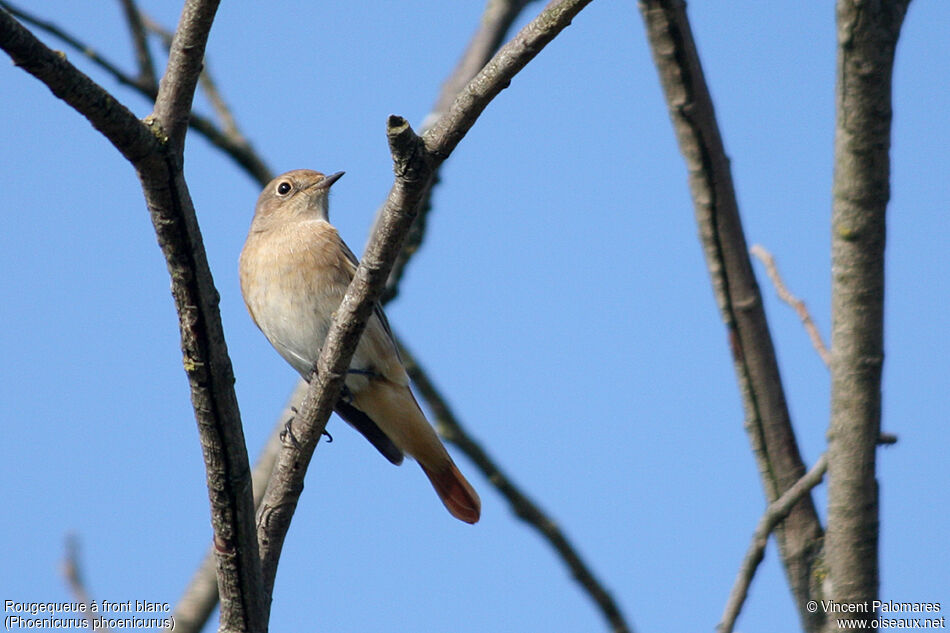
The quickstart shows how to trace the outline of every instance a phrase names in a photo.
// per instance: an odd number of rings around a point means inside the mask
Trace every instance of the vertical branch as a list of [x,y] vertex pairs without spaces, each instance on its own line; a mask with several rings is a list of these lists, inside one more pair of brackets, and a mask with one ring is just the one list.
[[[836,92],[836,121],[832,221],[832,307],[831,418],[829,434],[829,500],[826,556],[831,589],[829,597],[840,603],[856,603],[877,599],[879,586],[878,553],[878,488],[876,478],[876,448],[880,434],[884,280],[885,215],[889,196],[889,156],[891,121],[891,82],[895,49],[909,0],[883,0],[879,2],[837,1],[838,44]],[[870,622],[875,614],[856,614]]]
[[171,147],[179,153],[183,150],[185,133],[188,126],[195,89],[202,68],[206,43],[218,4],[218,0],[186,0],[169,52],[168,68],[161,81],[153,115],[162,125]]
[[[768,501],[774,502],[806,473],[794,434],[760,292],[753,273],[735,195],[730,169],[683,0],[641,0],[639,5],[680,148],[686,162],[698,226],[716,298],[726,327],[745,411],[745,427],[750,438]],[[775,532],[789,582],[807,631],[818,630],[822,616],[809,613],[805,606],[811,598],[811,570],[819,553],[822,530],[810,495],[804,495]]]
[[160,245],[166,257],[179,316],[185,368],[188,375],[205,461],[217,561],[218,586],[221,599],[221,630],[266,630],[267,622],[263,606],[263,588],[257,539],[251,475],[234,387],[234,379],[218,308],[218,293],[215,289],[194,208],[182,172],[182,155],[192,102],[202,65],[204,50],[217,6],[217,0],[187,0],[169,52],[168,67],[160,83],[153,115],[148,119],[166,147],[162,155],[137,166]]
[[155,112],[143,122],[108,93],[17,23],[7,11],[0,11],[0,46],[22,67],[42,81],[57,95],[89,120],[137,169],[160,247],[166,259],[180,325],[183,362],[188,378],[205,460],[222,606],[222,630],[266,630],[261,605],[260,561],[257,548],[250,472],[233,384],[234,380],[218,308],[218,300],[193,207],[181,169],[184,136],[205,45],[217,3],[212,0],[187,0],[166,71],[161,82]]
[[157,84],[152,57],[148,47],[146,30],[139,11],[134,0],[120,0],[129,26],[133,42],[133,47],[135,51],[137,64],[139,70],[137,82],[147,90],[156,92]]

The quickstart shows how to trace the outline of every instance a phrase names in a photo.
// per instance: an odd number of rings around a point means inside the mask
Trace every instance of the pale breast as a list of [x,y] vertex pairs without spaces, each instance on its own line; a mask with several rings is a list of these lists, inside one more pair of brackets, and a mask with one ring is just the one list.
[[254,320],[277,351],[302,375],[308,376],[327,334],[333,312],[338,307],[352,275],[336,245],[338,238],[335,230],[326,222],[315,220],[286,224],[278,228],[250,234],[241,257],[241,283],[245,301]]
[[[258,326],[281,356],[303,376],[308,377],[328,333],[333,313],[339,306],[355,271],[355,264],[347,257],[337,232],[332,226],[320,219],[284,224],[278,228],[251,234],[241,256],[240,269],[242,290],[248,309]],[[364,373],[354,373],[347,377],[347,386],[353,393],[365,387],[369,375],[377,374],[399,384],[408,384],[408,377],[398,359],[394,344],[380,319],[374,313],[354,355],[351,367]]]

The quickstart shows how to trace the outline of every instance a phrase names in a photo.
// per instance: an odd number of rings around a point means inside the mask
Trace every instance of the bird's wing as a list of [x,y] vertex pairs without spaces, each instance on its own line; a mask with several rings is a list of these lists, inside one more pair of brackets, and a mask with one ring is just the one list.
[[[371,317],[366,329],[370,332],[376,330],[374,326],[377,321],[381,329],[381,333],[385,338],[400,367],[402,366],[402,360],[390,325],[381,305],[377,302],[374,306],[374,312],[375,320]],[[337,236],[341,250],[344,254],[348,263],[352,265],[350,279],[354,275],[359,261],[337,232]],[[386,377],[394,380],[396,376],[392,377],[388,376]],[[403,382],[401,379],[396,382]]]

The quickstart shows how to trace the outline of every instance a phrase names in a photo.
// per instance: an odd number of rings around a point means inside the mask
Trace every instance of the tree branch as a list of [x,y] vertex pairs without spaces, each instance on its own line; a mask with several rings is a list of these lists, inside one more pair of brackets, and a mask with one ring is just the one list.
[[487,105],[510,81],[590,0],[562,0],[553,2],[500,51],[469,85],[464,94],[424,138],[417,137],[402,117],[390,116],[387,129],[396,178],[384,207],[383,214],[331,326],[311,380],[311,386],[294,423],[294,441],[283,447],[258,515],[258,523],[265,588],[265,606],[269,602],[283,541],[303,487],[303,479],[314,450],[340,392],[349,362],[365,323],[383,288],[436,167],[445,160]]
[[161,150],[160,140],[130,111],[110,94],[71,64],[63,53],[51,50],[20,24],[6,11],[0,11],[0,45],[12,59],[15,64],[41,81],[57,96],[81,114],[119,150],[133,164],[152,154]]
[[779,298],[791,307],[799,317],[808,334],[815,349],[826,366],[830,366],[830,353],[804,302],[789,291],[778,270],[773,255],[762,246],[756,244],[751,247],[750,253],[755,256],[762,262]]
[[265,606],[269,604],[284,539],[303,488],[303,480],[314,451],[341,391],[350,360],[414,215],[425,181],[419,178],[428,174],[420,141],[402,117],[390,116],[387,131],[397,177],[390,194],[382,221],[377,228],[336,313],[310,380],[310,387],[293,422],[293,438],[281,450],[258,513],[258,528],[265,587]]
[[169,52],[168,67],[160,83],[155,105],[154,115],[162,124],[170,146],[179,154],[183,151],[184,139],[191,113],[191,107],[197,82],[203,66],[204,52],[210,30],[218,4],[218,0],[186,0]]
[[[262,186],[273,177],[272,171],[240,133],[232,134],[217,127],[210,119],[192,112],[189,123],[192,128],[203,136],[213,145],[231,157],[250,176]],[[157,84],[145,85],[139,78],[133,77],[99,54],[92,48],[54,24],[32,15],[4,0],[0,0],[0,6],[6,9],[14,16],[54,36],[78,51],[99,67],[112,76],[119,84],[132,88],[152,101],[156,99],[158,92]],[[154,31],[170,44],[173,35],[164,30],[145,15],[140,14],[146,28]]]
[[[218,592],[215,562],[215,549],[211,546],[176,605],[173,613],[174,627],[164,629],[165,633],[199,633],[204,627],[218,603]],[[281,445],[281,436],[288,420],[292,419],[297,409],[307,392],[308,384],[300,379],[277,418],[272,431],[259,456],[252,472],[254,508],[259,507],[275,464]]]
[[[884,355],[883,344],[885,220],[889,193],[889,155],[892,112],[891,83],[895,49],[909,0],[886,0],[871,3],[839,0],[836,8],[838,32],[835,153],[832,218],[832,316],[831,417],[829,432],[829,470],[827,562],[831,590],[829,597],[842,604],[870,601],[878,598],[878,488],[876,478],[876,450],[881,428],[881,378]],[[856,614],[870,624],[875,614]]]
[[157,91],[158,87],[152,57],[148,47],[146,31],[139,11],[134,0],[120,0],[131,34],[139,71],[136,83],[151,91]]
[[[774,501],[806,473],[793,431],[761,297],[749,259],[729,167],[710,96],[682,0],[640,0],[639,5],[682,154],[686,161],[699,230],[714,290],[727,331],[745,411],[745,422],[769,503]],[[820,629],[822,617],[804,608],[811,597],[812,566],[820,552],[822,531],[810,494],[799,501],[776,533],[788,579],[807,631]]]
[[789,488],[776,500],[769,505],[759,521],[731,592],[721,620],[717,627],[718,633],[732,633],[737,618],[746,599],[751,582],[759,565],[763,559],[769,536],[780,522],[786,518],[793,507],[806,495],[821,482],[827,469],[827,454],[822,454],[813,466],[805,475]]
[[[183,355],[205,459],[222,597],[222,630],[266,630],[260,606],[261,587],[250,473],[233,385],[234,379],[223,335],[215,290],[190,196],[181,171],[184,130],[207,36],[216,3],[198,0],[187,1],[169,61],[169,69],[161,83],[156,112],[143,123],[105,91],[66,61],[63,56],[48,49],[6,12],[0,12],[0,44],[18,64],[45,83],[57,95],[90,120],[136,168],[172,281],[172,291],[179,317]],[[167,130],[178,136],[170,144]]]
[[555,550],[570,570],[574,578],[595,603],[614,633],[625,633],[634,630],[626,621],[620,609],[606,588],[596,576],[554,520],[549,516],[507,476],[486,451],[469,434],[411,352],[399,341],[399,350],[407,370],[420,395],[433,413],[439,434],[469,457],[487,479],[504,497],[517,517],[535,529]]
[[[79,545],[78,538],[74,535],[67,535],[65,543],[65,553],[61,567],[62,573],[76,602],[86,605],[86,610],[83,614],[87,627],[92,629],[91,605],[94,601],[86,585],[82,571],[79,554]],[[95,629],[105,633],[111,633],[111,628],[99,626]]]

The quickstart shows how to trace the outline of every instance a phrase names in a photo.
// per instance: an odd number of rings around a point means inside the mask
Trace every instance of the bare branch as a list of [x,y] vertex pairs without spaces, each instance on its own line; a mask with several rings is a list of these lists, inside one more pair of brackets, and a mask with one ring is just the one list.
[[439,434],[469,457],[487,479],[506,499],[515,515],[537,531],[555,550],[570,570],[575,579],[595,603],[614,633],[621,633],[634,630],[627,622],[613,598],[554,520],[549,516],[509,478],[487,452],[469,434],[411,352],[399,341],[399,350],[407,370],[419,394],[426,402],[434,417]]
[[[729,166],[683,0],[640,0],[639,5],[676,133],[687,167],[697,221],[714,291],[727,330],[745,411],[745,426],[750,438],[768,500],[774,501],[804,475],[805,469],[794,435],[760,293],[750,262]],[[806,629],[814,632],[822,626],[822,615],[809,613],[805,606],[811,598],[812,567],[820,552],[822,531],[810,494],[801,498],[776,533],[786,572]]]
[[[216,83],[212,77],[208,67],[208,62],[206,58],[203,70],[199,76],[199,82],[222,124],[224,136],[236,145],[247,146],[247,141],[240,132],[232,113],[221,95]],[[170,49],[174,34],[149,16],[145,14],[140,14],[145,28],[154,33],[161,39],[167,50]],[[270,175],[259,184],[266,184],[270,179]]]
[[[86,605],[86,610],[83,614],[88,628],[92,628],[91,617],[91,605],[93,600],[84,580],[79,555],[79,545],[78,538],[72,534],[66,536],[64,558],[62,562],[61,570],[70,590],[76,601]],[[111,629],[101,626],[96,629],[106,633],[110,633]]]
[[732,633],[737,618],[746,599],[751,582],[759,565],[763,559],[769,536],[780,522],[786,518],[791,510],[803,496],[807,494],[821,482],[827,469],[827,454],[822,454],[809,471],[778,498],[768,506],[758,523],[748,550],[744,558],[721,620],[717,627],[718,633]]
[[131,32],[139,73],[138,71],[137,83],[151,91],[157,91],[158,86],[151,54],[148,47],[147,36],[140,14],[134,0],[120,0]]
[[498,53],[470,84],[448,113],[423,138],[417,137],[403,118],[394,116],[389,117],[387,130],[396,178],[368,247],[336,315],[318,360],[309,391],[294,422],[295,441],[284,446],[258,514],[259,536],[265,587],[265,606],[269,602],[283,541],[303,487],[303,479],[314,450],[340,392],[349,362],[365,323],[383,288],[436,167],[448,156],[487,105],[510,81],[590,0],[562,0],[553,2]]
[[138,79],[127,74],[107,59],[101,56],[94,48],[85,44],[53,23],[38,17],[4,0],[0,0],[0,6],[20,20],[54,36],[82,54],[108,73],[121,84],[143,91],[151,91],[153,99],[157,87],[154,83],[150,85],[141,84]]
[[[208,119],[192,112],[190,122],[191,127],[201,134],[211,143],[230,156],[255,180],[262,185],[272,179],[272,172],[248,142],[241,135],[228,135]],[[132,88],[153,101],[157,96],[157,85],[142,85],[137,78],[133,77],[99,54],[94,49],[50,22],[42,20],[3,0],[0,0],[0,5],[25,22],[29,23],[61,40],[87,57],[95,64],[112,76],[114,80],[122,85]],[[170,46],[171,34],[157,25],[146,16],[142,15],[146,28],[165,35]],[[112,97],[103,90],[103,94]]]
[[[218,592],[215,562],[215,551],[213,547],[208,551],[179,600],[173,612],[174,628],[166,628],[164,633],[199,633],[204,627],[218,603]],[[281,444],[280,438],[285,428],[287,421],[291,419],[307,392],[308,386],[305,381],[300,380],[277,418],[273,429],[255,464],[252,475],[253,481],[253,495],[255,507],[259,507],[275,464]]]
[[63,100],[85,117],[129,160],[134,163],[144,157],[160,150],[160,142],[136,116],[101,87],[67,61],[64,54],[49,49],[5,11],[0,11],[0,48],[6,51],[17,65],[41,81],[59,98]]
[[156,119],[161,122],[165,134],[171,147],[180,154],[183,150],[185,133],[188,126],[195,89],[203,64],[205,46],[218,4],[218,0],[186,0],[169,52],[168,67],[159,87],[154,114]]
[[402,117],[390,116],[387,131],[397,176],[382,222],[378,226],[337,311],[310,380],[310,387],[294,420],[293,429],[294,440],[283,447],[258,512],[258,528],[265,587],[265,607],[269,604],[284,539],[303,488],[303,480],[314,451],[341,391],[350,360],[412,220],[425,182],[418,177],[428,175],[426,161],[420,140]]
[[826,366],[830,366],[830,353],[823,340],[820,333],[811,316],[804,302],[790,293],[779,273],[774,258],[770,252],[760,245],[753,245],[750,250],[751,254],[759,258],[765,267],[766,271],[774,286],[778,297],[792,308],[799,317],[809,336],[814,347]]
[[458,95],[452,107],[423,134],[426,147],[439,164],[448,157],[493,98],[509,85],[514,76],[563,30],[591,0],[554,0],[544,10],[501,49],[489,61]]
[[[886,209],[889,198],[890,137],[892,116],[891,85],[895,49],[909,0],[886,0],[871,3],[839,0],[836,8],[838,31],[835,155],[832,218],[832,318],[831,419],[829,431],[829,468],[827,562],[831,590],[828,597],[843,605],[875,600],[879,592],[878,551],[879,516],[876,456],[881,424],[881,378],[883,365],[884,259]],[[869,625],[874,623],[875,613],[855,614]]]
[[[532,0],[488,0],[487,4],[476,31],[455,68],[445,82],[431,111],[424,120],[420,130],[423,134],[449,110],[459,93],[484,66],[501,45],[510,27],[521,12]],[[401,279],[411,258],[418,250],[424,238],[428,214],[431,209],[431,191],[438,184],[440,169],[436,168],[432,183],[426,192],[417,217],[407,237],[382,295],[381,302],[385,304],[396,296]],[[377,212],[376,221],[381,216]]]
[[166,51],[170,49],[174,34],[174,33],[152,18],[147,14],[141,12],[141,17],[144,27],[159,37],[165,47]]
[[[136,167],[162,252],[166,258],[179,317],[184,361],[205,456],[222,594],[222,628],[266,629],[260,606],[261,588],[250,474],[233,384],[234,378],[223,335],[215,290],[190,196],[181,171],[184,130],[206,40],[216,2],[187,1],[169,61],[169,71],[163,79],[155,114],[143,123],[105,91],[66,61],[62,55],[49,50],[5,11],[0,12],[0,44],[12,58],[93,123]],[[168,129],[180,136],[169,144]]]

